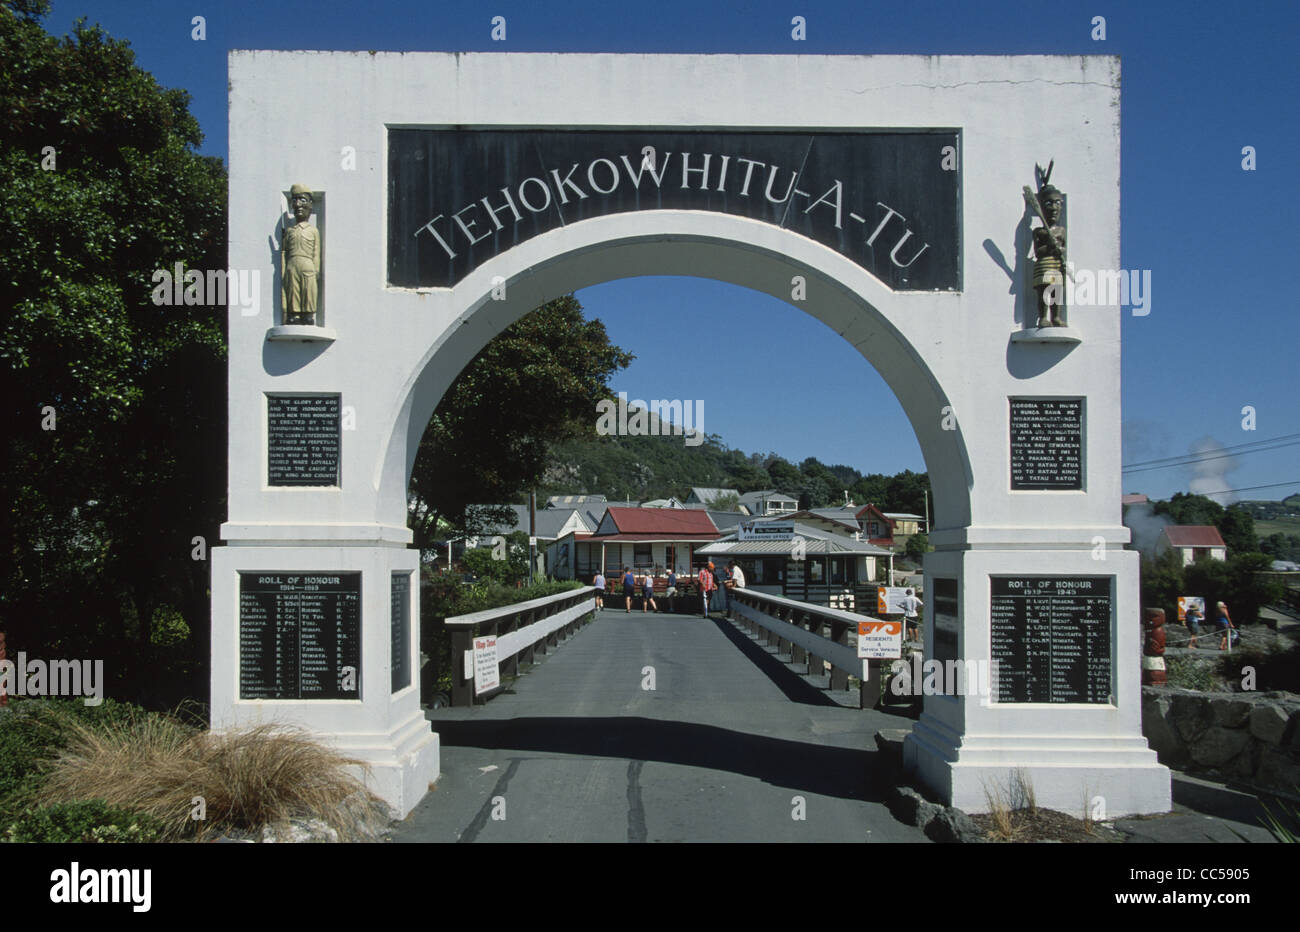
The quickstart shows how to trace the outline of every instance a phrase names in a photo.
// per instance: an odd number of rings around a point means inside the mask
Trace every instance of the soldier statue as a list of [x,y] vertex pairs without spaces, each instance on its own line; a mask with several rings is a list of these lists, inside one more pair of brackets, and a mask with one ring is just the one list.
[[1065,275],[1069,273],[1066,261],[1066,229],[1060,222],[1063,204],[1063,193],[1049,182],[1054,164],[1053,160],[1045,171],[1036,164],[1035,171],[1038,188],[1037,195],[1026,185],[1023,189],[1025,200],[1043,225],[1032,230],[1035,260],[1033,286],[1037,296],[1037,327],[1064,326],[1063,314],[1065,301]]
[[295,183],[291,189],[291,207],[296,223],[285,227],[282,239],[282,255],[283,323],[288,324],[301,324],[314,325],[317,307],[318,279],[321,263],[321,239],[319,230],[308,223],[315,202],[310,187]]

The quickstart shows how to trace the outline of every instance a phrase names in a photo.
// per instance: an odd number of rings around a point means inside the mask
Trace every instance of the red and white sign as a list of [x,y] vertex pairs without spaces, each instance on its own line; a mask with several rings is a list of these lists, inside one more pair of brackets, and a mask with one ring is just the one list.
[[857,656],[862,659],[901,659],[903,625],[902,621],[871,620],[858,622]]
[[497,638],[494,636],[474,638],[473,645],[475,696],[500,687],[500,680],[497,649]]

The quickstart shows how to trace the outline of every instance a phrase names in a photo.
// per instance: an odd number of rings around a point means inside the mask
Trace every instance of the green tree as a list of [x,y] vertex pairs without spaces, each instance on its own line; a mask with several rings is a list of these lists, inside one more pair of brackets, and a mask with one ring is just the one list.
[[[151,299],[156,269],[222,269],[225,263],[226,179],[220,160],[196,154],[202,137],[183,90],[165,89],[136,65],[128,44],[80,22],[62,42],[39,25],[49,6],[36,0],[0,0],[0,288],[0,393],[6,443],[0,482],[6,506],[0,521],[0,625],[9,628],[11,645],[95,652],[115,674],[156,685],[161,679],[151,647],[154,614],[179,607],[188,625],[192,658],[207,660],[207,562],[191,559],[194,536],[215,544],[225,491],[225,307],[203,304],[158,307]],[[131,676],[142,667],[156,672],[151,678]]]
[[738,494],[733,493],[722,493],[707,501],[709,509],[717,511],[735,512],[739,510],[740,499]]
[[543,305],[504,330],[462,371],[442,399],[423,435],[412,475],[411,491],[420,505],[410,517],[416,544],[425,550],[436,540],[439,517],[458,529],[466,526],[466,510],[469,505],[512,501],[544,477],[550,445],[570,438],[595,437],[596,404],[612,396],[607,379],[630,362],[634,356],[609,342],[602,322],[584,319],[580,304],[571,294]]
[[1224,541],[1229,555],[1237,555],[1261,551],[1260,543],[1254,527],[1254,520],[1249,511],[1236,507],[1226,509],[1217,526]]
[[928,538],[926,534],[920,533],[909,537],[905,545],[904,551],[907,556],[914,559],[918,559],[925,555],[929,550]]
[[1222,506],[1205,496],[1185,493],[1176,493],[1167,501],[1158,501],[1153,504],[1153,513],[1157,515],[1166,515],[1177,525],[1217,526],[1225,514]]
[[1200,593],[1186,591],[1181,554],[1170,550],[1153,559],[1140,558],[1140,588],[1142,605],[1147,608],[1163,608],[1166,616],[1166,624],[1177,623],[1177,599],[1183,595],[1196,595]]

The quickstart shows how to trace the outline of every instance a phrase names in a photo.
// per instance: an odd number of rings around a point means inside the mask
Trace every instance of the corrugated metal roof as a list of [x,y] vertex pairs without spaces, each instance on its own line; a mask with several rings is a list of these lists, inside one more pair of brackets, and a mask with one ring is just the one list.
[[1173,546],[1178,547],[1213,547],[1223,548],[1227,547],[1216,527],[1210,526],[1179,526],[1175,525],[1166,527],[1163,532]]
[[690,509],[647,509],[610,507],[606,514],[613,522],[619,534],[651,534],[670,539],[684,535],[706,539],[715,539],[718,533],[717,527],[706,512]]
[[[843,554],[889,556],[892,552],[863,540],[857,540],[809,525],[795,523],[795,535],[804,538],[805,553],[826,554]],[[773,540],[737,541],[738,532],[729,532],[714,543],[698,549],[696,553],[740,555],[790,554],[793,544],[793,540]]]

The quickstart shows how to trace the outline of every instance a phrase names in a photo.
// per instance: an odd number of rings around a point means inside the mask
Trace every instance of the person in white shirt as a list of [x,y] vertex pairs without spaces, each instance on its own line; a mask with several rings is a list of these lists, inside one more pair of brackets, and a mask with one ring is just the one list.
[[915,640],[919,638],[919,619],[918,610],[924,603],[914,595],[914,590],[908,588],[902,601],[909,640]]
[[[728,589],[742,589],[746,587],[746,580],[743,572],[741,568],[734,560],[729,563],[730,578],[727,583]],[[732,618],[732,603],[730,598],[727,603],[727,617]]]

